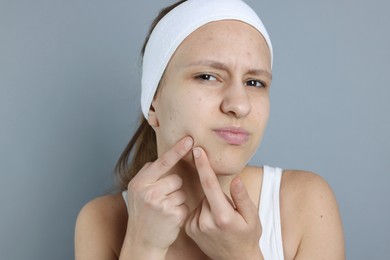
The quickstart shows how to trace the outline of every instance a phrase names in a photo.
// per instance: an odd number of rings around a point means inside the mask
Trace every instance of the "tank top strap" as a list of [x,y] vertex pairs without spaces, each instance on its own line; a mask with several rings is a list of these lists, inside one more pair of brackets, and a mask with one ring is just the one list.
[[260,220],[262,225],[262,235],[260,241],[260,247],[265,260],[284,260],[281,226],[280,211],[280,188],[282,173],[282,169],[268,166],[263,166],[263,177],[259,209]]
[[122,191],[122,196],[123,198],[127,208],[128,208],[128,192],[129,191],[126,190]]

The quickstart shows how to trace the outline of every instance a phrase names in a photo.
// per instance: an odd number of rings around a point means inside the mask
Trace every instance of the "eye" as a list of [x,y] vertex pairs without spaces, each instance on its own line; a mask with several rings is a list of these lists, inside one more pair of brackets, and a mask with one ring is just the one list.
[[263,82],[259,80],[256,80],[252,79],[247,81],[246,81],[245,85],[248,86],[259,88],[263,88],[266,87],[266,84]]
[[208,81],[217,81],[217,78],[216,77],[209,74],[200,74],[202,75],[198,75],[194,78],[201,80]]

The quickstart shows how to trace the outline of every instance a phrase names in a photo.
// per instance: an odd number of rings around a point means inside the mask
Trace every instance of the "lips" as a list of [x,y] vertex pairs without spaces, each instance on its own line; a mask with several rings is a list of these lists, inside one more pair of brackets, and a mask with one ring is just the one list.
[[240,145],[244,144],[248,141],[249,137],[249,133],[245,130],[241,128],[233,127],[227,127],[223,128],[215,129],[214,132],[221,138],[231,145]]

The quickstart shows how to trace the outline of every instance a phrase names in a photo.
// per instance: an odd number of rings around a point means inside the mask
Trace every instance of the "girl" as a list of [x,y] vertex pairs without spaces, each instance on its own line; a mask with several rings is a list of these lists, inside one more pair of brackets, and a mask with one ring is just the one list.
[[331,190],[323,179],[311,172],[284,170],[267,166],[253,167],[246,165],[259,146],[264,132],[269,114],[269,91],[272,78],[272,44],[261,21],[253,10],[240,0],[189,0],[179,2],[163,10],[152,25],[143,50],[142,93],[141,100],[143,119],[137,131],[119,160],[117,170],[122,193],[102,197],[89,202],[80,212],[76,226],[75,243],[76,259],[306,259],[344,259],[344,246],[341,222],[336,202]]

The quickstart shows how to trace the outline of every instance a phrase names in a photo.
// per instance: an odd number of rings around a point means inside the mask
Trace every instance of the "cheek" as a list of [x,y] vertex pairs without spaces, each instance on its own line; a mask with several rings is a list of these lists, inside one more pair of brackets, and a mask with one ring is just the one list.
[[193,99],[189,99],[183,96],[177,96],[165,100],[167,101],[160,108],[159,118],[160,128],[159,130],[163,136],[161,138],[168,138],[171,142],[180,140],[183,137],[187,135],[192,135],[194,130],[196,130],[196,125],[200,126],[199,125],[199,112],[196,108],[200,106]]
[[252,150],[252,149],[256,150],[260,144],[268,122],[270,112],[269,107],[269,98],[265,97],[263,97],[256,102],[252,107],[252,114],[250,119],[251,121],[250,125],[252,126],[253,134],[254,132],[253,141],[250,149]]
[[269,98],[267,97],[262,97],[253,107],[253,113],[259,127],[264,127],[266,124],[268,120],[270,112],[270,105]]

